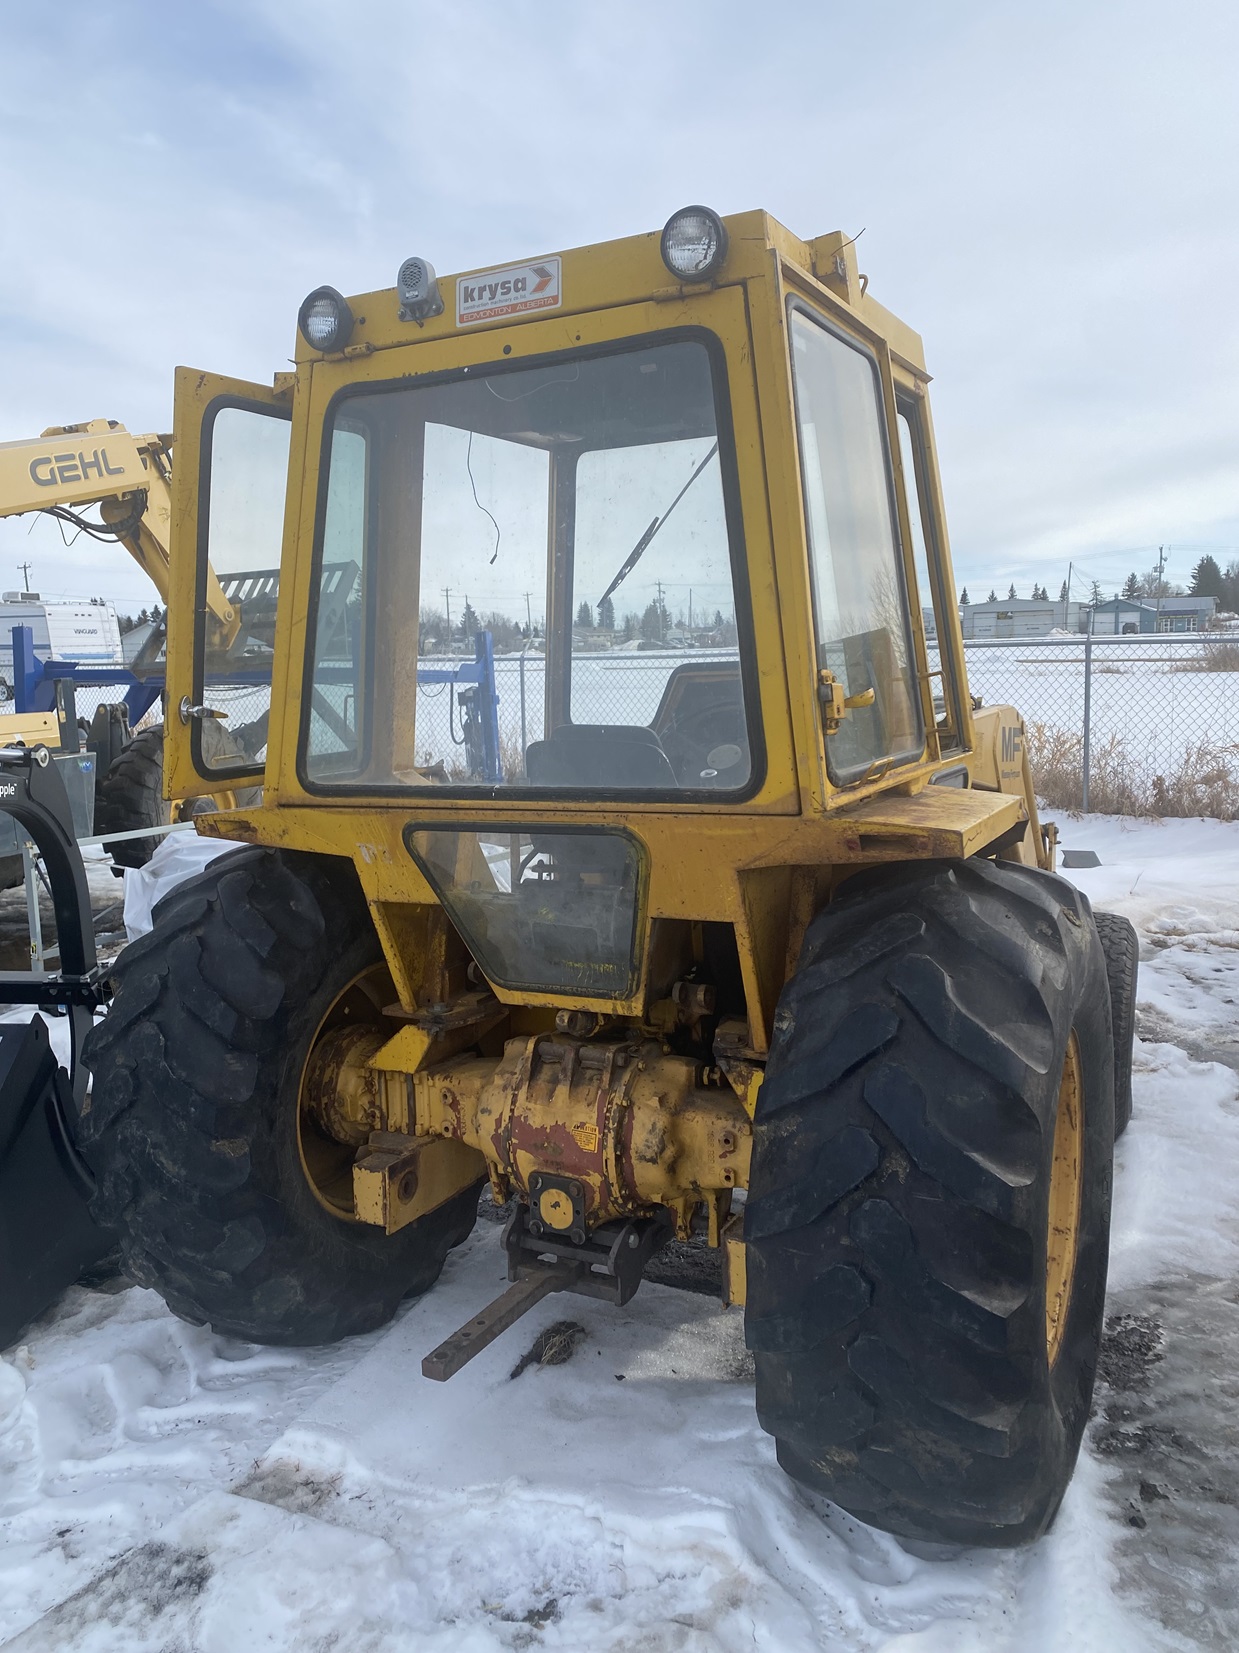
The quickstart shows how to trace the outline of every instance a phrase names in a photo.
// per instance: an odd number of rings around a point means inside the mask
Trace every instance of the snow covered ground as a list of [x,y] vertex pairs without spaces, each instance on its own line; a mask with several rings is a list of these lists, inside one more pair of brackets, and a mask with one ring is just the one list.
[[[1016,1555],[903,1546],[799,1491],[775,1465],[772,1443],[757,1429],[740,1315],[705,1298],[648,1283],[624,1311],[576,1298],[551,1298],[446,1386],[421,1379],[420,1356],[503,1287],[496,1225],[481,1221],[434,1291],[381,1333],[315,1352],[256,1349],[179,1322],[146,1290],[77,1287],[0,1362],[0,1644],[23,1653],[72,1647],[78,1653],[243,1653],[250,1649],[452,1653],[531,1648],[613,1653],[811,1653],[1130,1653],[1239,1646],[1239,911],[1239,824],[1092,819],[1061,822],[1066,847],[1096,849],[1103,867],[1074,875],[1096,903],[1128,913],[1141,931],[1142,953],[1134,1122],[1119,1146],[1109,1333],[1090,1437],[1057,1525],[1042,1543]],[[572,1360],[508,1375],[539,1329],[569,1316],[587,1331]]]

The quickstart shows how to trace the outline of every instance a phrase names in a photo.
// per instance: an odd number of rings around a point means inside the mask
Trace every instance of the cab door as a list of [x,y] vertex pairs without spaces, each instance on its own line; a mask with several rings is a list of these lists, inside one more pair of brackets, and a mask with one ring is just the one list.
[[822,706],[828,783],[835,788],[858,785],[896,765],[916,761],[925,750],[925,730],[879,359],[867,343],[832,323],[808,303],[792,297],[788,302],[794,397],[813,612],[818,689]]
[[225,792],[263,784],[290,451],[291,395],[282,389],[178,367],[175,378],[172,523],[167,627],[168,652],[165,706],[165,795],[176,797]]

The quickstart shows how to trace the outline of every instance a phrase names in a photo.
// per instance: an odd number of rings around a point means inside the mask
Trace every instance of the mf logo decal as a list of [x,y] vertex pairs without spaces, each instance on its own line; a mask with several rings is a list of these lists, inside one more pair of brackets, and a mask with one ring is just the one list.
[[1020,762],[1022,751],[1022,729],[1017,725],[1004,725],[1001,730],[1001,763],[1004,768],[1014,766]]
[[501,269],[478,276],[458,278],[456,285],[457,299],[457,326],[464,326],[529,312],[558,308],[562,302],[561,283],[561,260],[556,256],[539,262]]
[[124,466],[116,467],[110,464],[105,448],[92,450],[89,457],[83,452],[40,456],[30,463],[29,475],[37,485],[45,487],[85,482],[92,476],[100,480],[105,476],[120,476],[125,474]]

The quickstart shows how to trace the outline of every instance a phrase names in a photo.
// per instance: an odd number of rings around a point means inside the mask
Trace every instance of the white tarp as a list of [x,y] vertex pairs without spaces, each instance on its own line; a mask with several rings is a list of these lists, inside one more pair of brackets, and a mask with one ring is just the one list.
[[149,933],[152,927],[152,912],[155,905],[174,888],[196,875],[219,856],[240,847],[235,842],[210,839],[186,831],[169,833],[161,841],[148,863],[142,868],[126,870],[124,881],[124,921],[128,940],[132,942]]

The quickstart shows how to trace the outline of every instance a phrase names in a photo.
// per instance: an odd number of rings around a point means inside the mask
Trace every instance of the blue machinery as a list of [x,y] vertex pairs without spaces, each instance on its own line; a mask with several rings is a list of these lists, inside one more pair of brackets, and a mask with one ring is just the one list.
[[[32,627],[21,625],[12,627],[14,688],[14,709],[18,712],[56,712],[64,728],[77,732],[75,701],[70,696],[80,687],[123,686],[130,727],[135,726],[164,692],[164,675],[144,672],[140,675],[115,665],[94,666],[56,659],[41,660],[35,655]],[[470,774],[495,785],[502,781],[493,643],[490,631],[476,632],[474,659],[451,667],[435,668],[417,666],[418,685],[449,685],[449,735],[455,744],[463,745]],[[258,687],[270,683],[270,671],[241,668],[209,679],[213,686]],[[350,667],[335,668],[340,683],[354,682]],[[455,707],[459,702],[461,733],[457,737]],[[319,671],[320,681],[332,671]]]

